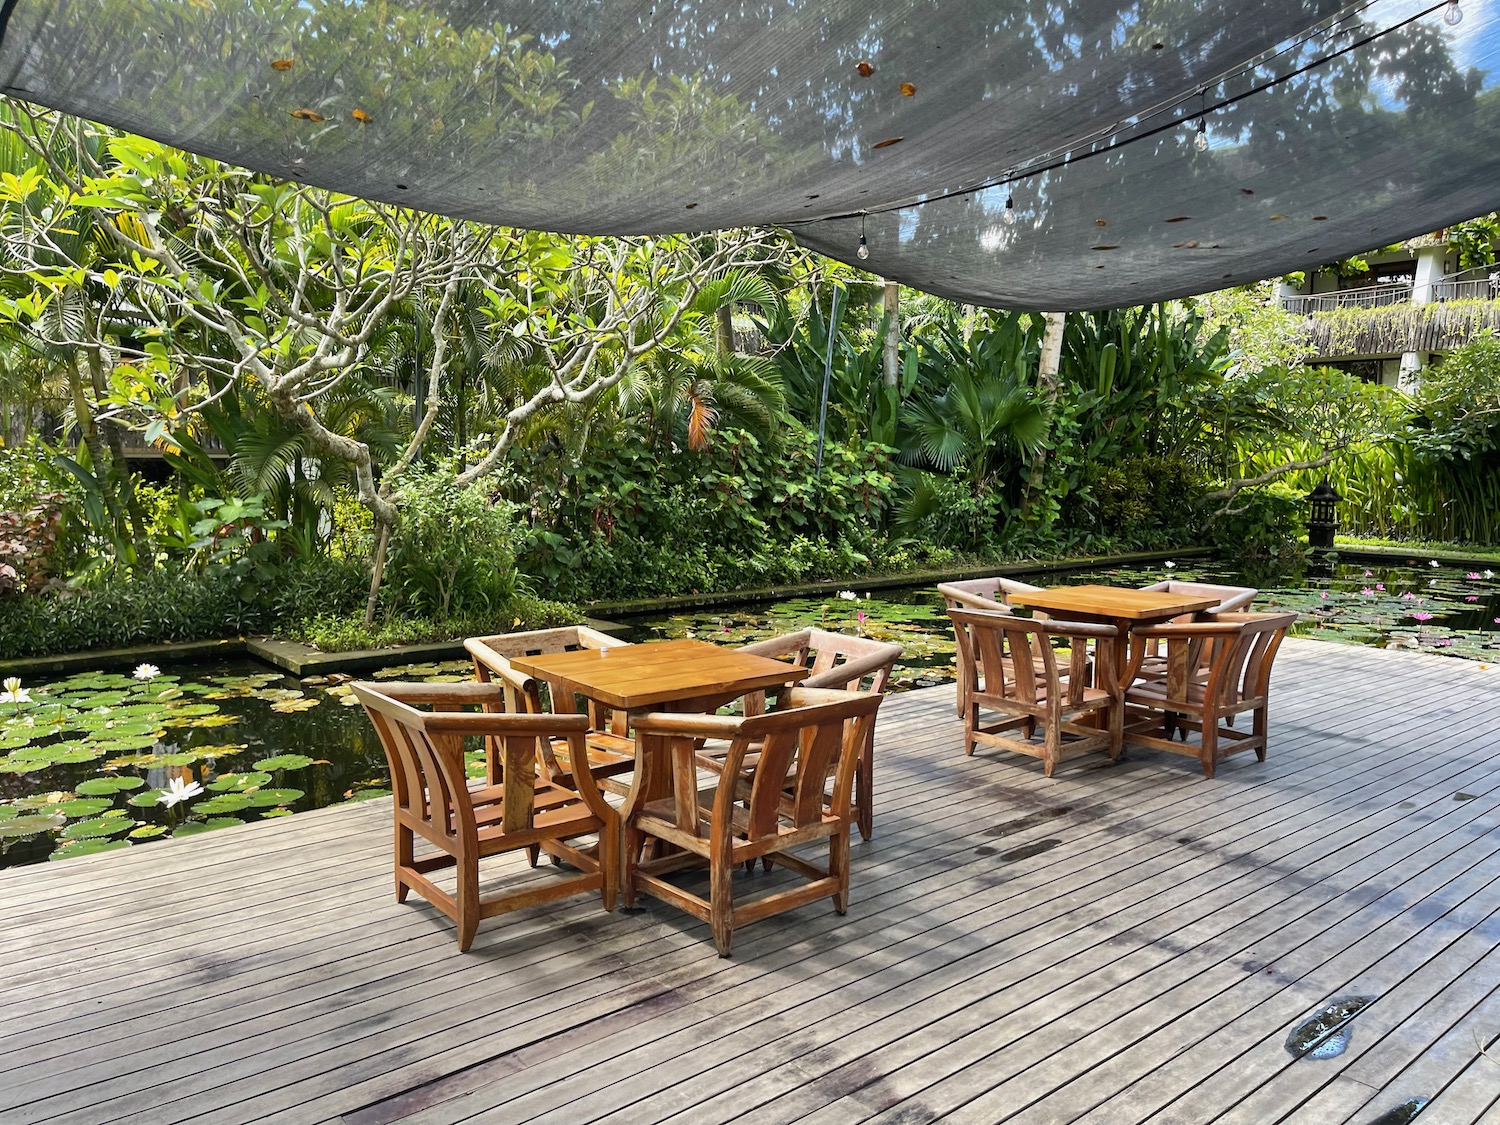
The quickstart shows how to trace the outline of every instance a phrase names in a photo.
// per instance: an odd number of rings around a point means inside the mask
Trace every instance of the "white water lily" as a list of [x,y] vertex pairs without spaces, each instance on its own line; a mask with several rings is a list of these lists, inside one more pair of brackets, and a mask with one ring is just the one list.
[[1433,568],[1437,568],[1441,566],[1440,562],[1437,560],[1429,560],[1429,566]]
[[1495,578],[1495,571],[1487,569],[1483,573],[1483,577],[1488,580]]
[[4,689],[0,694],[0,703],[12,703],[16,704],[30,702],[29,690],[22,688],[20,677],[8,677],[0,684]]
[[840,590],[837,595],[842,600],[854,601],[859,599],[857,593],[852,590]]
[[160,670],[157,666],[147,663],[143,663],[135,668],[133,674],[135,679],[143,681],[149,681],[160,675]]
[[1164,567],[1167,569],[1175,569],[1176,565],[1174,561],[1169,560],[1164,563]]
[[167,787],[157,796],[157,801],[169,808],[179,803],[200,795],[204,792],[202,785],[197,782],[185,782],[180,778],[173,778]]

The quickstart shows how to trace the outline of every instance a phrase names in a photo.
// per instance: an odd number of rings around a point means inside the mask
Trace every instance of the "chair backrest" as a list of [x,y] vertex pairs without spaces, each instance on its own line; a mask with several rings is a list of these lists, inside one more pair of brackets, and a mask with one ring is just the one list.
[[[885,691],[895,662],[904,651],[899,644],[876,641],[872,639],[809,628],[744,646],[739,651],[780,659],[788,659],[793,663],[810,669],[810,675],[800,683],[803,688],[830,688],[879,694]],[[757,692],[746,698],[746,715],[764,712],[765,692]]]
[[[957,664],[968,693],[975,698],[998,697],[1032,704],[1045,700],[1078,704],[1087,685],[1090,644],[1119,635],[1115,626],[1017,617],[1009,613],[984,610],[950,609],[960,656]],[[1065,638],[1069,646],[1066,693],[1063,689],[1062,676],[1052,638]]]
[[944,599],[947,608],[969,608],[995,611],[1009,609],[1010,595],[1040,591],[1042,587],[1001,576],[938,584],[937,590]]
[[[464,736],[478,733],[496,741],[504,764],[501,826],[509,833],[533,826],[538,745],[557,739],[568,741],[570,761],[588,763],[584,739],[588,721],[583,716],[419,711],[414,704],[458,701],[482,705],[495,703],[503,689],[493,685],[353,682],[350,686],[374,725],[388,760],[395,804],[411,818],[413,830],[447,850],[477,847],[477,825],[464,763]],[[590,775],[575,779],[586,798],[597,797]]]
[[[854,772],[883,697],[876,693],[797,687],[781,694],[776,710],[753,716],[736,717],[659,714],[640,716],[633,723],[639,740],[666,739],[673,766],[675,820],[679,829],[704,837],[704,828],[725,840],[740,811],[738,835],[753,841],[832,820],[847,824],[850,818]],[[696,750],[704,737],[724,738],[730,742],[710,822],[705,826],[700,815],[696,777]],[[744,773],[746,756],[756,754],[751,784],[743,811],[738,810],[735,780]],[[637,750],[637,761],[655,760],[659,748],[642,744]]]
[[[499,678],[509,679],[505,671],[520,680],[529,680],[535,692],[536,711],[544,710],[539,684],[514,671],[509,659],[521,656],[558,653],[587,649],[613,648],[629,644],[587,626],[577,625],[549,629],[504,634],[467,639],[464,644],[474,663],[476,679],[483,683]],[[555,691],[549,683],[547,687],[547,701],[553,714],[579,714],[579,701],[571,693]],[[600,730],[609,724],[601,705],[588,703],[590,717]]]
[[1219,604],[1204,612],[1217,614],[1245,609],[1260,592],[1256,588],[1170,579],[1142,587],[1142,590],[1157,591],[1201,597],[1219,597]]
[[[1185,623],[1170,623],[1139,630],[1132,635],[1131,679],[1139,669],[1140,663],[1153,642],[1166,644],[1166,677],[1162,684],[1166,703],[1200,701],[1226,707],[1266,697],[1272,664],[1288,628],[1296,621],[1296,613],[1252,613],[1230,612],[1217,614],[1213,620]],[[1200,681],[1199,668],[1208,668],[1206,681]]]

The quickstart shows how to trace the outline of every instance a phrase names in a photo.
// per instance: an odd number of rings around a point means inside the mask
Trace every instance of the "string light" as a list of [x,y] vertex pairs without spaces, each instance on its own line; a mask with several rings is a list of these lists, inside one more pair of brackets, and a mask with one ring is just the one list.
[[1460,24],[1463,18],[1463,14],[1458,0],[1449,0],[1443,16],[1444,22],[1450,26],[1456,26]]
[[1016,221],[1013,196],[1008,192],[1002,217],[1002,221],[1007,225],[1014,225]]
[[1206,119],[1200,118],[1197,123],[1194,145],[1195,149],[1200,152],[1206,151],[1209,146],[1207,132]]
[[861,214],[861,233],[857,250],[857,257],[861,260],[867,260],[870,252],[868,246],[865,228],[866,218],[866,214]]

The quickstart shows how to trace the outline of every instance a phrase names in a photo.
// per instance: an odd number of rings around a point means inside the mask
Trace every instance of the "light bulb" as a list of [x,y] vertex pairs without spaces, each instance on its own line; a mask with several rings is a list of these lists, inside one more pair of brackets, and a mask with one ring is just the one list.
[[1016,221],[1013,197],[1008,195],[1002,217],[1002,221],[1007,225],[1014,225]]
[[1206,120],[1200,118],[1197,125],[1197,134],[1194,143],[1196,150],[1201,152],[1207,150],[1209,146],[1207,135]]
[[868,259],[869,255],[869,250],[866,237],[862,233],[857,251],[857,257],[862,260]]
[[1463,13],[1460,7],[1458,0],[1450,0],[1444,12],[1444,22],[1450,26],[1456,26],[1460,24],[1463,18]]

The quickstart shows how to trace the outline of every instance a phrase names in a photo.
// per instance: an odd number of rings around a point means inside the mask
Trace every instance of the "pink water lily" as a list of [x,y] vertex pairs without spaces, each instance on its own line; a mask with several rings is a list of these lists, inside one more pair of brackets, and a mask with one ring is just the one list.
[[1376,591],[1385,591],[1385,588],[1383,584],[1377,583],[1375,587]]
[[1401,595],[1401,600],[1410,601],[1415,599],[1416,595],[1412,592],[1408,591]]
[[1375,591],[1371,588],[1366,587],[1361,590],[1361,596],[1366,597],[1374,597]]
[[1321,600],[1327,600],[1329,596],[1327,592],[1321,592],[1319,596]]
[[1477,602],[1479,599],[1478,595],[1469,595],[1464,599],[1468,602]]
[[1424,622],[1432,620],[1434,615],[1427,612],[1419,611],[1411,614],[1411,617],[1418,622]]
[[1478,572],[1469,572],[1464,576],[1469,580],[1479,580],[1482,575]]
[[1367,569],[1363,571],[1363,577],[1370,577],[1374,574],[1371,570]]

